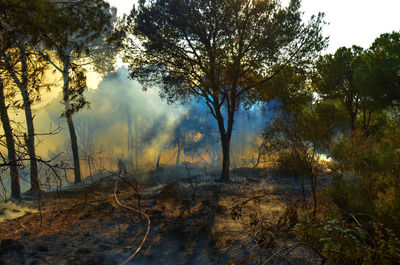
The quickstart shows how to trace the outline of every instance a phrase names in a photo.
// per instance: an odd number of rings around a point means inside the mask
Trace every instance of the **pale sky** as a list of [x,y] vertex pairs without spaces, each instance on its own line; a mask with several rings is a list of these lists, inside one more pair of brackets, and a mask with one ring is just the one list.
[[[357,45],[367,49],[380,34],[395,31],[400,31],[400,0],[307,0],[303,0],[301,9],[304,13],[303,19],[308,21],[311,15],[321,12],[325,12],[325,19],[329,24],[325,25],[323,32],[324,36],[330,36],[329,47],[321,53],[334,53],[338,48],[343,46],[350,47],[353,45]],[[128,14],[136,0],[107,0],[111,5],[117,7],[118,11],[118,15]],[[96,89],[101,79],[99,75],[93,72],[88,72],[87,76],[88,78],[87,84],[90,89]],[[287,4],[290,0],[282,0],[283,5]],[[116,65],[123,65],[120,58]]]
[[[301,9],[305,13],[304,18],[307,20],[313,14],[320,12],[324,12],[326,21],[331,24],[324,26],[324,36],[330,36],[329,48],[324,53],[332,53],[338,48],[342,46],[351,46],[354,44],[366,48],[368,48],[376,37],[383,33],[395,31],[400,31],[400,0],[307,0],[303,0]],[[108,0],[111,5],[118,8],[118,14],[129,13],[135,0]],[[288,0],[282,0],[283,3],[290,1]]]
[[324,36],[330,36],[329,46],[326,52],[333,53],[338,48],[342,46],[349,47],[353,45],[358,45],[367,49],[380,34],[395,31],[400,31],[400,0],[309,0],[302,0],[302,9],[308,17],[312,14],[316,14],[319,12],[324,12],[326,21],[331,24],[324,26]]

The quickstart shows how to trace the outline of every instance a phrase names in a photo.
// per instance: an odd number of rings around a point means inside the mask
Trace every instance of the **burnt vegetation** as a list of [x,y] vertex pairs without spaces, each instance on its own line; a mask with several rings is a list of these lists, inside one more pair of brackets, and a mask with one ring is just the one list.
[[[129,14],[121,18],[105,0],[52,1],[48,0],[0,0],[0,260],[0,264],[312,264],[400,264],[400,111],[400,32],[379,35],[370,47],[342,47],[332,54],[322,54],[329,41],[323,36],[324,14],[317,14],[306,21],[300,9],[302,1],[292,0],[285,5],[279,1],[223,0],[141,0],[134,4]],[[94,78],[96,89],[88,89]],[[116,63],[121,58],[125,66]]]

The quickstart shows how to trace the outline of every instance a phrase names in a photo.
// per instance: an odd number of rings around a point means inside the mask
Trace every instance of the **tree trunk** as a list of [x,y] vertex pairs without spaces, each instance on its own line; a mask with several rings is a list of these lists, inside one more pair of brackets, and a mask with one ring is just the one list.
[[28,80],[27,59],[25,55],[25,52],[23,48],[21,48],[21,58],[22,78],[22,82],[20,88],[21,93],[23,101],[28,134],[25,138],[26,143],[30,160],[30,174],[31,190],[34,191],[39,192],[40,186],[38,176],[38,169],[35,150],[35,134],[31,106],[31,102],[29,98],[28,85]]
[[133,152],[134,150],[134,140],[133,133],[132,116],[129,108],[127,108],[127,120],[128,136],[127,141],[128,145],[127,152],[129,170],[133,170],[135,169],[134,164]]
[[178,148],[177,152],[176,165],[178,168],[180,161],[180,157],[181,149],[181,145],[179,141],[178,143]]
[[317,177],[315,175],[311,174],[311,182],[310,184],[312,193],[313,201],[313,214],[314,218],[316,216],[317,208],[317,193],[316,195]]
[[139,145],[138,126],[138,117],[136,116],[134,120],[135,139],[135,171],[138,172],[139,170]]
[[160,150],[157,157],[156,168],[157,169],[161,168],[160,167],[161,152]]
[[34,137],[35,137],[32,113],[29,99],[27,99],[28,95],[27,91],[20,91],[23,95],[24,101],[25,116],[27,125],[28,133],[28,134],[25,139],[30,159],[30,172],[31,190],[33,190],[38,191],[40,187],[39,183],[38,174],[38,170],[35,151],[35,141]]
[[225,130],[224,119],[220,109],[221,108],[215,107],[215,111],[216,117],[217,120],[220,133],[223,158],[222,164],[221,181],[225,182],[229,182],[230,178],[229,176],[230,162],[230,143],[233,126],[233,116],[229,115],[228,119],[228,123],[227,130]]
[[0,117],[3,125],[3,129],[5,134],[8,153],[8,162],[10,163],[11,189],[11,199],[20,200],[20,186],[18,173],[17,160],[15,148],[15,143],[13,137],[12,129],[7,111],[7,108],[5,102],[4,89],[3,84],[1,79],[0,81]]
[[358,112],[357,104],[355,110],[353,110],[353,104],[355,104],[351,101],[350,101],[345,104],[346,106],[347,111],[349,116],[350,121],[350,127],[351,133],[352,135],[355,129],[355,124]]
[[353,133],[355,129],[355,123],[356,117],[356,113],[352,113],[354,112],[350,113],[350,125],[351,133]]
[[63,87],[63,96],[66,114],[67,122],[69,130],[71,143],[71,147],[73,156],[74,166],[74,183],[78,183],[81,182],[80,162],[79,157],[78,146],[76,134],[72,118],[72,114],[70,113],[69,86],[69,56],[68,54],[64,60],[63,71],[64,86]]
[[25,115],[28,133],[28,136],[25,135],[25,140],[30,160],[30,176],[31,190],[38,192],[40,188],[38,176],[38,170],[35,151],[35,136],[32,113],[31,108],[31,102],[29,98],[28,85],[28,69],[26,52],[26,48],[23,39],[19,44],[18,48],[20,53],[21,70],[21,74],[19,79],[11,64],[9,60],[4,53],[1,54],[4,60],[7,70],[13,79],[15,83],[20,90],[23,101]]
[[221,132],[221,143],[223,156],[222,167],[221,179],[222,181],[227,182],[230,180],[229,174],[230,160],[230,138],[228,139],[227,135]]
[[79,157],[78,148],[77,139],[73,122],[72,117],[69,115],[67,118],[67,122],[70,134],[71,145],[73,157],[74,165],[74,174],[75,176],[74,183],[78,183],[81,182],[80,162]]
[[258,154],[256,162],[254,165],[254,168],[257,168],[260,162],[261,156],[261,148],[258,149]]
[[89,175],[92,176],[91,161],[91,157],[92,156],[88,155],[87,160],[89,172]]

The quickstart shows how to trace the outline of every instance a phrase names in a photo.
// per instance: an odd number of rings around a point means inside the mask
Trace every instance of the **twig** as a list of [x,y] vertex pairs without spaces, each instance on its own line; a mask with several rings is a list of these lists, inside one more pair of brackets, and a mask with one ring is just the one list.
[[[315,247],[310,244],[303,242],[299,242],[287,247],[283,248],[279,250],[276,252],[263,263],[263,265],[266,265],[276,257],[282,253],[284,253],[284,255],[282,255],[277,259],[279,260],[283,257],[287,256],[290,252],[297,248],[301,246],[305,246],[313,250],[321,259],[321,265],[325,264],[325,259],[322,255]],[[275,262],[272,264],[275,264],[276,260]]]

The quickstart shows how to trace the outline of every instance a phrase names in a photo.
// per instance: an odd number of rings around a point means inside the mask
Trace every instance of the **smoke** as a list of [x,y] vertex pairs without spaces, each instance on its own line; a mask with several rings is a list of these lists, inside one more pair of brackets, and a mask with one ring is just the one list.
[[[194,163],[203,166],[218,168],[222,159],[219,133],[217,123],[207,107],[200,99],[185,106],[177,105],[169,105],[160,98],[157,90],[142,91],[141,85],[137,82],[128,78],[128,69],[120,68],[101,80],[97,89],[90,89],[85,92],[85,96],[90,103],[90,107],[81,110],[73,115],[74,122],[78,140],[82,171],[84,176],[88,176],[102,169],[116,170],[118,158],[124,160],[128,170],[143,170],[154,169],[158,164],[162,166],[180,163]],[[247,109],[240,107],[236,114],[234,128],[231,143],[231,167],[250,166],[255,164],[261,141],[260,136],[267,123],[273,120],[280,105],[279,101],[271,101],[265,104],[259,104]],[[70,149],[68,129],[65,118],[59,116],[63,110],[61,91],[59,89],[59,95],[48,102],[47,105],[37,110],[35,120],[36,131],[42,133],[53,130],[59,125],[61,129],[61,134],[38,136],[37,153],[44,158],[50,158],[62,152],[59,160],[72,165],[72,155]],[[41,170],[42,180],[48,178],[48,174]]]
[[10,219],[14,219],[24,215],[27,213],[31,213],[36,211],[30,208],[19,205],[18,205],[10,201],[7,202],[0,202],[0,223],[6,220]]
[[282,104],[279,100],[270,100],[269,102],[255,105],[248,109],[240,107],[236,113],[234,129],[232,136],[232,144],[231,148],[232,156],[231,154],[232,159],[231,163],[232,167],[256,165],[262,142],[261,138],[261,134],[270,123],[275,120],[276,116],[279,112],[281,110]]
[[[179,106],[170,106],[159,98],[157,91],[150,91],[144,92],[139,84],[135,81],[128,79],[128,70],[120,67],[117,71],[105,77],[99,84],[97,89],[86,91],[85,96],[90,103],[89,108],[83,109],[74,114],[73,118],[78,139],[81,159],[87,161],[82,163],[84,172],[90,166],[94,170],[103,167],[112,168],[116,166],[117,157],[124,158],[130,162],[131,168],[143,167],[150,163],[154,163],[155,158],[161,150],[166,151],[164,147],[168,142],[175,123],[183,113],[183,108]],[[47,156],[62,152],[67,157],[71,157],[69,143],[69,135],[65,120],[60,114],[63,108],[60,95],[57,99],[53,100],[38,117],[37,123],[42,130],[48,127],[49,121],[62,127],[62,133],[56,136],[51,136],[51,143],[46,139],[42,140],[43,155],[46,150],[43,146],[47,146]],[[103,162],[95,161],[96,160],[103,160]]]

